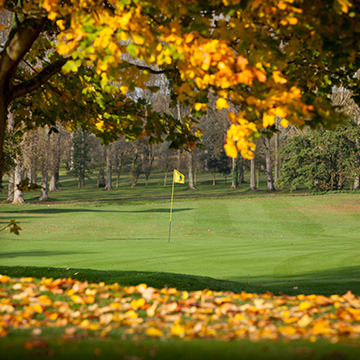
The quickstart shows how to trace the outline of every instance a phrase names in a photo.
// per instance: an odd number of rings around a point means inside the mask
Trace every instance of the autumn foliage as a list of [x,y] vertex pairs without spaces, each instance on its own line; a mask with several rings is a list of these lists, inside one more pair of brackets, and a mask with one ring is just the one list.
[[[265,128],[273,132],[276,117],[280,118],[282,126],[293,125],[333,129],[346,118],[331,102],[329,97],[334,87],[344,87],[351,91],[356,102],[360,102],[358,77],[360,40],[358,22],[360,5],[357,1],[343,0],[326,1],[316,0],[249,0],[180,1],[164,0],[76,1],[40,0],[28,1],[19,6],[8,0],[1,0],[0,6],[15,14],[20,25],[13,27],[0,59],[0,136],[0,152],[2,147],[6,121],[6,110],[15,99],[22,99],[15,122],[18,129],[28,129],[57,120],[72,129],[80,126],[91,130],[109,142],[119,135],[128,135],[131,139],[146,136],[155,141],[163,141],[164,137],[178,147],[185,146],[192,149],[202,136],[196,121],[206,110],[210,100],[214,98],[217,110],[227,109],[231,125],[228,131],[225,148],[228,155],[235,158],[240,151],[243,157],[251,159],[260,131]],[[166,76],[172,106],[181,103],[192,108],[192,115],[177,121],[136,106],[125,97],[136,89],[150,89],[149,78],[157,75]],[[61,70],[70,77],[57,76]],[[27,67],[18,66],[23,59]],[[75,109],[74,113],[65,112],[69,109]],[[24,34],[33,34],[27,40]]]
[[262,340],[287,340],[306,339],[314,342],[321,338],[334,342],[345,340],[358,341],[360,336],[360,299],[349,292],[342,296],[334,295],[327,297],[320,295],[275,296],[269,292],[265,294],[221,292],[212,291],[207,289],[199,291],[180,291],[175,288],[156,289],[143,284],[136,286],[122,286],[117,283],[113,284],[81,282],[70,278],[59,279],[45,278],[38,280],[34,278],[12,278],[0,274],[0,336],[5,337],[18,329],[36,329],[37,334],[46,328],[61,328],[64,338],[75,338],[84,334],[99,337],[106,337],[116,331],[120,332],[123,339],[158,338],[162,339],[175,338],[189,339],[196,338],[216,339],[226,341],[239,339]]

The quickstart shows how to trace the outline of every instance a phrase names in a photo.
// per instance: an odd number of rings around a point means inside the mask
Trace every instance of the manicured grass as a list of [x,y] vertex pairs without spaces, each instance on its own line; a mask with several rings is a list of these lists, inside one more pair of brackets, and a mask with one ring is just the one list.
[[[350,344],[333,344],[323,341],[311,343],[305,341],[283,342],[253,342],[245,340],[241,341],[227,342],[200,340],[185,341],[177,340],[160,341],[156,340],[144,340],[140,342],[128,341],[120,341],[116,338],[102,340],[98,339],[78,339],[74,341],[59,340],[56,334],[39,337],[42,341],[46,340],[46,346],[29,350],[24,349],[24,342],[30,340],[29,332],[22,332],[22,334],[16,334],[12,337],[0,339],[0,347],[3,360],[19,359],[49,358],[58,360],[63,359],[109,359],[142,360],[162,359],[197,360],[204,359],[211,360],[226,359],[230,360],[237,359],[262,359],[266,360],[291,359],[319,359],[323,360],[332,359],[360,359],[360,347]],[[36,341],[36,337],[32,337],[32,341]]]
[[[284,292],[289,294],[314,293],[329,295],[333,293],[344,293],[349,289],[359,295],[360,268],[358,263],[359,245],[360,196],[352,193],[320,196],[286,196],[185,199],[176,198],[174,209],[171,242],[168,244],[169,201],[128,202],[33,205],[29,204],[22,206],[2,205],[0,209],[1,218],[4,223],[15,217],[24,229],[19,237],[2,232],[1,236],[0,265],[13,267],[30,266],[114,271],[113,281],[119,276],[120,282],[128,275],[136,282],[156,277],[155,273],[182,274],[228,280],[239,284],[239,289],[249,286],[260,291]],[[166,275],[160,282],[165,280],[174,285],[184,284],[185,280],[174,275]],[[73,276],[82,275],[82,270],[74,270]],[[207,279],[202,279],[200,283],[206,287]]]

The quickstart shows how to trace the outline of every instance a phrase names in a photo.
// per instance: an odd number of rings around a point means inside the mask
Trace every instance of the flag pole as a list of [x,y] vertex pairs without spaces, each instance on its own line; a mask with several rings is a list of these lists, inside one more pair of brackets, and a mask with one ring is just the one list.
[[175,171],[173,171],[173,179],[172,190],[171,201],[170,214],[169,231],[168,243],[170,243],[171,231],[172,212],[173,204],[174,188],[175,180],[174,182],[175,178]]

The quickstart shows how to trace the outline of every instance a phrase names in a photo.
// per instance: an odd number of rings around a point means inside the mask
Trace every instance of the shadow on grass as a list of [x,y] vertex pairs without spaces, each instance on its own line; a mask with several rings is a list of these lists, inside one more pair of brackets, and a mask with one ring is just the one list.
[[[72,208],[67,209],[65,208],[55,208],[51,207],[51,208],[24,209],[0,212],[4,214],[16,214],[21,216],[23,214],[49,214],[72,213],[84,212],[99,213],[169,213],[170,210],[167,208],[160,208],[141,210],[103,210],[95,208],[96,209],[80,208],[76,209]],[[191,211],[194,208],[179,208],[177,209],[173,209],[173,212]]]
[[318,271],[309,272],[302,274],[288,276],[284,275],[264,276],[232,277],[228,279],[237,282],[248,283],[257,287],[266,289],[276,294],[283,292],[284,294],[295,295],[304,293],[307,294],[321,294],[325,295],[338,294],[342,295],[349,290],[355,294],[360,296],[360,266],[354,266],[350,267],[347,267]]
[[[301,276],[286,278],[255,277],[246,279],[240,278],[225,280],[216,279],[208,277],[182,274],[158,272],[128,271],[106,271],[87,269],[75,269],[28,267],[18,267],[0,266],[0,273],[14,277],[18,277],[27,276],[39,278],[44,276],[55,278],[72,277],[82,281],[98,282],[103,281],[107,283],[112,283],[117,282],[124,286],[136,285],[141,283],[145,283],[149,286],[157,288],[170,287],[175,287],[179,290],[193,291],[197,290],[208,289],[216,291],[230,291],[238,293],[242,291],[257,293],[265,293],[269,291],[277,295],[283,293],[290,295],[307,294],[321,294],[327,296],[334,294],[343,294],[350,290],[356,295],[360,295],[359,279],[354,279],[360,271],[360,267],[335,269],[324,272],[314,272]],[[346,278],[341,281],[341,275],[347,274]]]
[[[0,253],[0,259],[11,258],[23,257],[27,257],[36,256],[34,257],[42,256],[46,257],[51,256],[57,256],[61,255],[61,256],[65,255],[82,254],[90,254],[90,252],[86,252],[62,251],[47,251],[40,250],[36,251],[28,251],[8,252],[4,252]],[[45,272],[43,276],[46,276]]]

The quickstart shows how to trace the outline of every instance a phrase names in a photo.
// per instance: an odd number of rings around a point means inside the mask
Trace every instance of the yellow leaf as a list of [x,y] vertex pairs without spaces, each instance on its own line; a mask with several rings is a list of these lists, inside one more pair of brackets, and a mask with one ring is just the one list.
[[42,295],[38,297],[38,300],[44,305],[50,305],[52,304],[52,300],[47,296],[46,295]]
[[284,327],[279,327],[278,330],[280,333],[287,336],[296,334],[296,329],[294,327],[290,326],[286,326]]
[[313,305],[308,302],[304,301],[305,302],[301,302],[298,307],[299,311],[304,311],[309,309],[313,307]]
[[146,333],[147,335],[155,337],[159,337],[163,336],[163,332],[159,329],[154,327],[152,327],[148,329],[147,328]]
[[313,330],[312,328],[313,335],[326,335],[330,333],[331,327],[330,329],[331,324],[327,321],[320,321],[314,325]]
[[274,71],[272,75],[273,79],[274,79],[275,83],[284,84],[288,81],[283,77],[282,76],[281,72],[279,71]]
[[171,329],[171,334],[175,336],[182,337],[185,335],[185,327],[182,325],[178,325],[180,324],[173,326]]
[[289,24],[292,25],[296,25],[298,23],[298,19],[294,17],[289,17],[288,20]]
[[236,63],[236,67],[241,70],[245,70],[245,69],[249,62],[248,63],[248,59],[247,59],[242,56],[238,56]]
[[351,7],[351,3],[347,2],[349,1],[343,0],[337,0],[337,1],[340,6],[342,12],[347,13],[348,13],[349,7],[350,5]]
[[227,156],[233,158],[237,158],[238,154],[238,152],[236,146],[233,144],[225,144],[224,147],[225,151]]
[[287,119],[283,118],[280,122],[281,126],[285,128],[289,125],[289,123]]
[[141,36],[137,34],[133,34],[132,37],[135,43],[140,44],[138,45],[143,45],[145,41],[143,36]]
[[0,275],[0,283],[9,283],[11,279],[9,276],[4,275]]
[[133,319],[138,318],[139,315],[134,311],[132,310],[127,311],[124,315],[127,318]]
[[283,118],[287,115],[286,114],[285,110],[281,107],[275,107],[277,108],[273,109],[272,113],[276,116],[281,117],[279,118]]
[[63,20],[57,20],[56,23],[60,30],[64,30],[65,28],[65,21]]
[[194,35],[191,33],[189,33],[185,35],[185,41],[186,43],[190,43],[194,38]]
[[146,313],[148,317],[152,317],[154,316],[156,312],[157,306],[158,305],[157,302],[154,302],[146,311]]
[[227,100],[223,99],[224,98],[219,98],[216,102],[216,107],[218,110],[222,110],[224,108],[229,108],[229,104],[228,104]]
[[131,307],[131,308],[135,309],[142,308],[145,304],[146,303],[144,298],[139,298],[141,299],[131,301],[130,305]]
[[305,327],[309,325],[313,319],[313,318],[306,314],[298,321],[298,325],[301,327]]
[[111,53],[115,53],[118,48],[119,47],[115,44],[117,43],[111,42],[110,43],[108,47],[108,49]]
[[263,83],[266,82],[267,77],[266,76],[265,72],[261,70],[257,69],[255,69],[253,70],[255,75],[258,80],[258,81]]
[[272,126],[275,122],[275,116],[271,114],[265,113],[264,112],[263,119],[263,127],[265,128],[269,126]]
[[43,308],[40,304],[36,304],[31,307],[34,312],[41,313],[43,312]]
[[207,107],[207,105],[203,103],[195,103],[194,106],[196,111],[200,111],[201,110],[205,111]]

